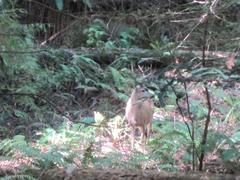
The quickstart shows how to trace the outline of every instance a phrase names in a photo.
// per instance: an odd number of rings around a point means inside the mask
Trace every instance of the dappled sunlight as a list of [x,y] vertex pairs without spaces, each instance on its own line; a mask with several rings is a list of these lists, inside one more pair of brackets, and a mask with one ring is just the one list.
[[2,156],[0,158],[0,173],[3,172],[15,172],[15,173],[19,171],[24,167],[29,167],[34,166],[34,158],[28,156],[21,152],[16,150],[17,151],[14,151],[12,156],[15,158],[10,157],[6,157]]
[[0,158],[0,169],[4,171],[15,169],[15,170],[19,168],[23,165],[27,163],[20,162],[22,161],[14,160],[1,160]]

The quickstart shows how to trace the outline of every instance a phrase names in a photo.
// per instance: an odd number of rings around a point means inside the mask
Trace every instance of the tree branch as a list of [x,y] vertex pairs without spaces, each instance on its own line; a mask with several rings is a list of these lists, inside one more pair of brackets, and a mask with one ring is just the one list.
[[205,148],[207,140],[208,130],[209,125],[211,118],[211,112],[212,108],[210,98],[209,91],[207,87],[205,86],[206,97],[207,101],[208,111],[206,120],[205,125],[204,132],[202,137],[201,146],[201,152],[199,160],[199,170],[202,171],[203,169],[203,162],[205,154]]

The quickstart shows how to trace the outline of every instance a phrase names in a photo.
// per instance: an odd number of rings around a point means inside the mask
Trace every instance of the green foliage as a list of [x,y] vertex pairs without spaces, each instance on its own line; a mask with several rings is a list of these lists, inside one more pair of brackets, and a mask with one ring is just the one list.
[[89,145],[85,150],[83,156],[82,162],[84,167],[88,167],[91,163],[93,163],[95,159],[93,153],[94,155],[93,144],[94,143],[90,143]]
[[85,5],[91,10],[92,10],[92,4],[90,0],[82,0]]
[[116,68],[120,68],[130,64],[131,61],[129,56],[126,54],[124,53],[122,54],[117,58],[114,60],[115,61],[111,63],[110,66],[112,66]]
[[210,152],[216,151],[222,144],[223,143],[232,144],[232,143],[229,137],[226,135],[222,133],[214,131],[215,130],[210,130],[209,132],[208,141],[206,147],[204,147],[207,153]]
[[55,3],[58,9],[59,10],[63,10],[64,2],[63,0],[55,0]]
[[150,47],[163,53],[163,56],[167,56],[165,57],[169,56],[173,54],[173,50],[175,47],[176,46],[175,43],[166,41],[161,42],[159,41],[155,41],[150,43]]
[[107,34],[107,29],[105,24],[102,20],[98,19],[96,19],[88,28],[84,30],[84,34],[88,35],[87,36],[87,45],[92,46],[100,47],[103,46],[106,40]]
[[238,148],[232,148],[230,149],[224,150],[222,154],[222,157],[223,161],[229,161],[233,159],[239,159],[240,157],[240,152]]
[[105,22],[100,19],[96,19],[89,25],[90,26],[83,31],[87,38],[87,45],[91,47],[97,47],[101,48],[104,47],[108,49],[113,49],[113,50],[117,48],[117,46],[125,48],[129,48],[133,46],[135,41],[139,38],[140,34],[140,30],[137,28],[133,27],[127,28],[121,31],[118,32],[119,36],[115,37],[112,37],[110,32],[111,30],[105,23]]
[[[1,97],[1,106],[4,106],[3,111],[1,118],[1,124],[4,124],[7,119],[16,117],[20,119],[25,119],[20,123],[24,124],[24,121],[28,121],[29,117],[26,111],[33,111],[37,114],[40,110],[31,94],[35,94],[39,92],[38,80],[42,78],[41,69],[37,62],[36,54],[30,52],[34,52],[33,48],[34,44],[33,42],[33,38],[31,34],[31,29],[19,23],[16,19],[23,11],[15,9],[10,9],[6,8],[0,10],[0,26],[2,34],[0,36],[1,44],[0,42],[1,57],[0,80],[1,78],[0,90],[3,95]],[[13,93],[12,97],[6,95]],[[16,107],[13,110],[12,107],[15,104]],[[5,98],[5,101],[2,101],[2,98]],[[8,13],[4,12],[8,10]],[[39,72],[41,73],[34,73]]]
[[219,77],[225,80],[228,78],[225,74],[224,70],[225,71],[226,70],[215,68],[197,68],[197,69],[192,71],[192,76],[197,79],[204,79],[208,78]]
[[[92,140],[94,140],[93,139],[95,128],[91,127],[92,126],[85,127],[85,125],[83,124],[76,124],[70,125],[69,122],[65,122],[57,129],[59,130],[55,130],[51,128],[49,128],[44,130],[41,137],[38,141],[39,144],[46,145],[62,146],[68,148],[74,147],[78,147],[79,145],[83,146],[89,143],[87,142]],[[81,142],[81,144],[78,143]]]
[[33,158],[34,164],[42,168],[47,168],[53,164],[63,165],[63,161],[64,157],[61,153],[59,149],[55,147],[53,147],[46,153],[40,153],[40,151],[36,148],[29,146],[29,144],[25,141],[25,137],[20,135],[18,135],[13,138],[14,139],[7,139],[2,142],[1,143],[1,149],[5,154],[9,156],[10,155],[14,157],[18,154],[15,153],[18,152],[21,154],[22,158],[30,157]]
[[[58,9],[59,10],[63,10],[64,6],[64,0],[55,0],[55,3]],[[92,7],[91,1],[87,0],[82,0],[82,1],[91,11]]]
[[8,175],[4,177],[1,177],[0,180],[17,180],[15,179],[20,180],[35,180],[37,179],[29,175],[19,174],[15,174],[17,175]]
[[[235,132],[232,136],[231,136],[224,139],[223,140],[219,147],[222,159],[224,160],[222,161],[229,161],[235,159],[239,159],[240,157],[239,143],[238,145],[239,141],[240,143],[240,131]],[[226,148],[227,147],[229,148]]]
[[95,159],[95,164],[94,162],[95,167],[103,168],[106,167],[112,168],[117,167],[123,167],[127,164],[123,161],[123,155],[121,153],[117,152],[112,152],[114,153],[110,153],[108,156],[104,157],[100,157]]
[[[30,143],[26,142],[25,137],[21,135],[14,136],[12,139],[6,139],[2,141],[0,145],[2,153],[6,156],[10,156],[14,158],[16,156],[21,156],[21,158],[32,158],[32,165],[42,169],[47,169],[54,166],[67,166],[67,164],[71,163],[75,157],[79,157],[83,159],[83,164],[88,164],[88,160],[91,156],[91,150],[92,143],[88,143],[94,141],[95,128],[85,127],[80,124],[75,124],[71,126],[67,123],[63,123],[59,130],[55,130],[50,128],[45,129],[41,134],[41,137],[38,139],[33,147]],[[77,148],[81,148],[82,149],[81,153],[73,150]],[[89,147],[85,149],[86,145]]]
[[171,171],[175,169],[175,163],[174,154],[176,154],[178,150],[183,148],[187,152],[191,146],[191,142],[186,125],[183,123],[166,120],[167,121],[163,121],[159,122],[155,121],[153,123],[153,131],[155,131],[157,135],[150,141],[150,145],[153,150],[152,154],[152,158],[156,160],[157,159],[161,160],[161,163],[157,163],[156,165],[160,168],[162,168],[166,170],[171,170]]
[[[229,94],[220,87],[208,86],[211,94],[211,100],[215,101],[212,105],[215,109],[216,114],[211,115],[211,126],[209,127],[207,141],[205,146],[201,146],[201,142],[206,115],[208,111],[204,97],[202,99],[196,94],[192,95],[192,91],[196,89],[201,89],[202,85],[200,83],[188,89],[187,90],[188,98],[190,98],[189,105],[189,109],[195,130],[194,135],[195,153],[195,157],[200,154],[203,149],[206,154],[215,153],[220,149],[223,161],[229,161],[238,158],[239,153],[239,149],[237,145],[239,135],[238,131],[232,135],[228,135],[233,131],[237,130],[238,125],[239,112],[233,113],[239,105],[239,98]],[[159,122],[161,124],[154,122],[153,129],[158,135],[154,137],[150,144],[155,151],[153,154],[155,154],[167,163],[174,164],[175,160],[170,158],[180,150],[184,150],[184,154],[180,159],[186,164],[191,163],[192,159],[192,142],[186,123],[179,123],[177,120],[174,122],[167,120]],[[168,91],[166,98],[165,96],[168,105],[164,109],[169,112],[181,108],[184,117],[188,117],[188,108],[184,92],[182,95],[179,93],[184,91],[178,83],[173,85],[176,91],[177,90],[176,94]],[[232,130],[229,129],[227,133],[217,129],[222,126],[227,127],[229,122],[235,122],[237,127],[232,127]],[[192,128],[192,124],[191,119],[186,120],[191,132]],[[180,107],[176,107],[176,95],[178,96],[178,103]],[[156,148],[160,145],[163,145],[159,148]],[[236,137],[235,141],[231,140]],[[181,145],[184,144],[184,147]]]
[[125,83],[124,85],[125,80],[124,78],[117,69],[110,67],[110,69],[114,82],[115,86],[120,90],[123,90],[121,89],[125,88]]
[[[23,71],[25,71],[27,75],[31,76],[29,77],[25,76],[24,78],[32,78],[32,73],[37,71],[39,67],[38,66],[36,62],[36,57],[35,59],[34,55],[30,55],[26,56],[25,53],[26,49],[33,46],[33,43],[32,38],[28,30],[23,26],[25,25],[21,25],[14,19],[15,17],[16,19],[17,15],[14,11],[9,14],[11,15],[5,14],[0,14],[0,26],[2,30],[7,35],[1,35],[0,40],[1,38],[1,49],[6,51],[7,52],[2,54],[3,64],[2,68],[3,72],[1,72],[1,76],[3,77],[14,78],[11,76],[20,74]],[[11,36],[7,36],[8,31],[9,32],[10,32],[18,34],[18,35]],[[24,37],[26,38],[21,38],[20,34],[29,34]],[[23,78],[23,77],[19,76],[21,77],[15,77],[15,80]],[[15,54],[15,56],[14,56],[10,53],[14,53],[15,52],[20,52]]]
[[134,42],[140,34],[140,33],[139,29],[132,27],[129,28],[125,30],[120,32],[120,46],[123,47],[128,48],[132,47],[132,46]]

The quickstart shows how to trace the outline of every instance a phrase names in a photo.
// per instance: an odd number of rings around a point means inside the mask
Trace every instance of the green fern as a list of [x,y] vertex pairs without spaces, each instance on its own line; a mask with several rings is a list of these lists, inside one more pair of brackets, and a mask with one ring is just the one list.
[[14,175],[6,175],[5,177],[1,177],[0,180],[37,180],[37,178],[35,178],[30,175],[18,174]]
[[119,89],[119,90],[123,90],[125,87],[125,79],[118,70],[112,67],[109,67],[114,81],[115,87]]
[[125,30],[121,32],[120,33],[120,41],[121,47],[131,48],[129,47],[131,47],[133,43],[140,34],[140,32],[138,28],[137,28],[132,27],[128,28]]
[[95,19],[93,23],[87,28],[82,32],[86,35],[87,35],[87,45],[92,46],[100,47],[101,46],[105,43],[106,40],[105,40],[108,35],[107,32],[107,27],[103,21],[99,19]]

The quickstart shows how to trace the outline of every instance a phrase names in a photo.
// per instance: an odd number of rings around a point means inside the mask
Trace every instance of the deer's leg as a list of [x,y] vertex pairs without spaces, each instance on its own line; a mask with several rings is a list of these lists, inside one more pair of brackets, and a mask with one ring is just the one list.
[[147,138],[148,140],[151,132],[151,127],[152,129],[151,124],[152,123],[148,123],[146,127],[146,134],[147,132],[146,136],[147,134]]
[[141,142],[143,151],[145,151],[146,137],[146,129],[143,125],[141,128],[140,126],[141,134]]
[[131,138],[131,149],[134,150],[135,136],[135,127],[132,127]]

